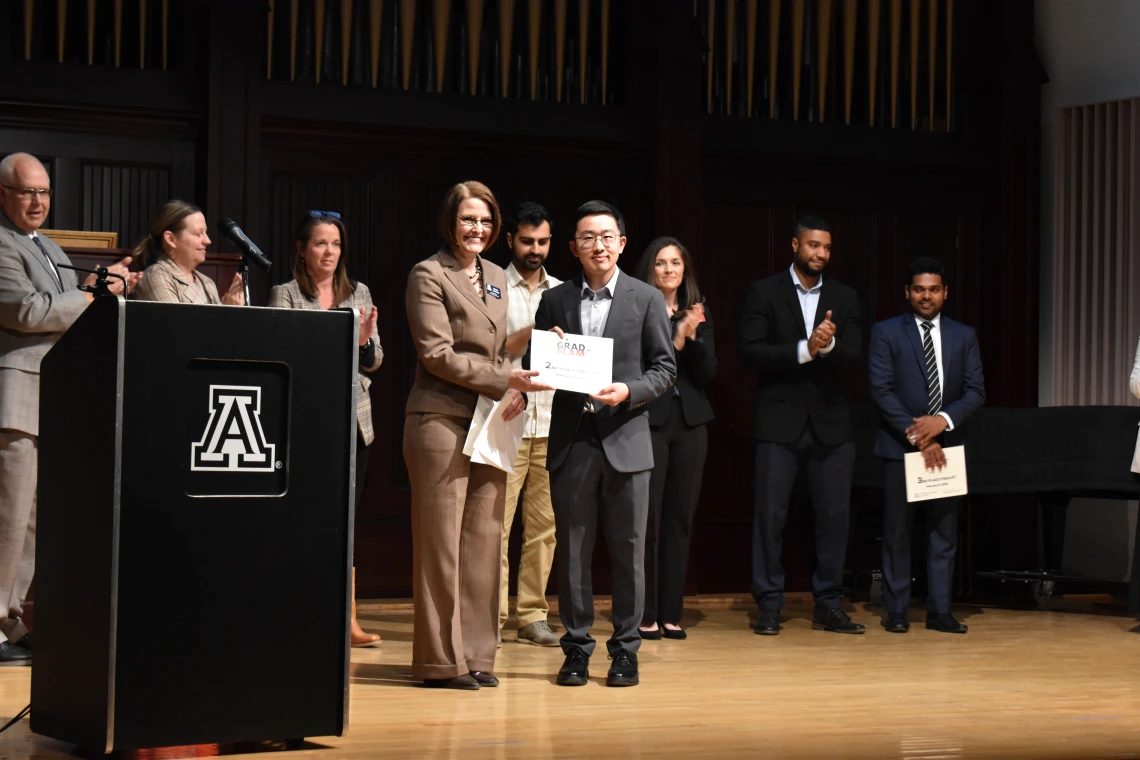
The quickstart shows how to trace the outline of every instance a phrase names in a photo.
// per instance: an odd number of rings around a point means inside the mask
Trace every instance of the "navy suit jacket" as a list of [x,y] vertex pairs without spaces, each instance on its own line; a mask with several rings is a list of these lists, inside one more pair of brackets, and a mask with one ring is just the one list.
[[[876,435],[874,454],[886,459],[902,459],[904,454],[918,450],[907,441],[905,431],[917,418],[926,414],[927,398],[925,354],[915,316],[909,313],[876,323],[872,328],[867,361],[870,395],[880,415],[880,428]],[[966,422],[985,401],[984,379],[979,347],[974,329],[941,315],[941,358],[944,380],[942,410],[953,420],[954,430],[944,433],[940,442],[944,445],[959,445],[965,442]]]

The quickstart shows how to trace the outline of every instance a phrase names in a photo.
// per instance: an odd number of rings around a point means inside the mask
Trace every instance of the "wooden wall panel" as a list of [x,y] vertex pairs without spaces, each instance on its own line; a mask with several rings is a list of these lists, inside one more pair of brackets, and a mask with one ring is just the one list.
[[121,247],[131,248],[147,235],[149,220],[154,211],[173,196],[171,179],[172,170],[169,165],[130,165],[95,163],[83,163],[81,192],[82,204],[82,230],[118,231]]

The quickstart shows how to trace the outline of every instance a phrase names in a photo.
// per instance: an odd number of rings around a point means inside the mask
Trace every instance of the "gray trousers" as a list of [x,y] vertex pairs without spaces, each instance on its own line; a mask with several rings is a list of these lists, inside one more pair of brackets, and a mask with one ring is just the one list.
[[18,431],[2,429],[0,433],[0,640],[18,641],[27,631],[20,618],[25,600],[34,575],[38,442],[37,437]]
[[644,607],[644,550],[651,472],[623,473],[616,471],[607,460],[591,419],[582,419],[577,436],[561,466],[551,473],[551,498],[556,523],[560,621],[566,630],[561,640],[563,651],[577,645],[591,656],[596,642],[590,635],[594,614],[591,564],[600,514],[612,566],[612,620],[614,631],[606,646],[611,657],[621,648],[633,653],[639,649],[641,640],[638,630]]

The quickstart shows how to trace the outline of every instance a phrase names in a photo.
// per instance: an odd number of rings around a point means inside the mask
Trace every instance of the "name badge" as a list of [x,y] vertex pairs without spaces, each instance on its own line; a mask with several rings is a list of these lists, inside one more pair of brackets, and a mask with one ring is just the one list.
[[501,299],[501,290],[497,287],[491,284],[486,284],[486,292],[497,299]]

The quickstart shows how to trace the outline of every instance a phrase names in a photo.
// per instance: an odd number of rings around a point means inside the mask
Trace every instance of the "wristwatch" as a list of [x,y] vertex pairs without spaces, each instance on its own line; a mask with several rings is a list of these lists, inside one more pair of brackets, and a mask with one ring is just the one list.
[[368,340],[364,345],[359,347],[359,351],[362,355],[367,353],[367,352],[373,343],[373,340],[370,336]]

